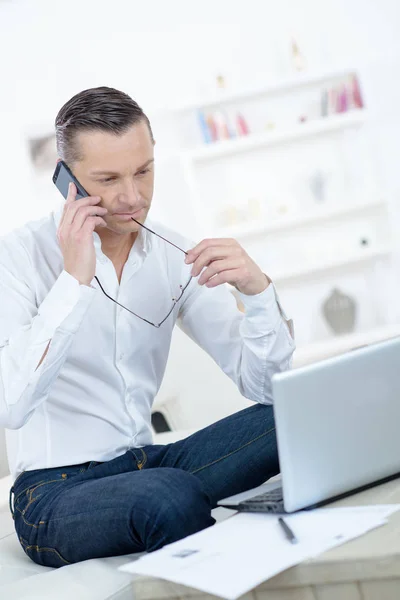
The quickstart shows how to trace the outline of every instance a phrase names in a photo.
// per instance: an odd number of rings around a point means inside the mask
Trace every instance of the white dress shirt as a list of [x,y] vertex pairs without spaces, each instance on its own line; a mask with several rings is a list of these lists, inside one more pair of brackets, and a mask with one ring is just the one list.
[[[16,478],[22,471],[113,459],[131,447],[141,447],[152,443],[151,407],[162,381],[167,361],[173,328],[176,323],[213,358],[247,398],[262,403],[272,403],[271,375],[290,367],[294,345],[292,327],[281,309],[272,283],[264,292],[254,296],[239,295],[245,307],[245,315],[237,309],[236,300],[225,285],[210,289],[199,285],[194,277],[173,312],[158,330],[118,306],[104,295],[94,278],[90,287],[82,285],[63,269],[63,259],[56,235],[63,208],[46,217],[28,224],[0,239],[0,425],[6,428],[7,450],[11,473]],[[154,321],[161,320],[172,306],[172,297],[190,275],[190,266],[184,264],[184,255],[142,228],[124,267],[120,284],[113,264],[103,253],[99,236],[95,232],[96,274],[109,295],[141,316]],[[151,224],[148,219],[145,224],[185,250],[194,244],[164,227]],[[41,365],[37,367],[50,339],[50,347]]]

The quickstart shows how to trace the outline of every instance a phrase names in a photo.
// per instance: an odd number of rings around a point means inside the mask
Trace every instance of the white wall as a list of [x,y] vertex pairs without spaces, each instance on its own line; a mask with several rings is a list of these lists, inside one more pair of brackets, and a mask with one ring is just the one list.
[[[396,237],[399,232],[400,171],[398,167],[400,123],[400,87],[398,75],[400,64],[400,37],[398,33],[400,6],[398,0],[272,0],[180,1],[95,0],[59,2],[52,0],[15,0],[0,4],[0,161],[2,218],[0,222],[0,234],[28,220],[49,212],[58,198],[49,180],[45,194],[40,197],[35,196],[33,175],[25,139],[33,133],[50,131],[56,112],[69,97],[82,89],[98,85],[109,85],[125,90],[140,103],[153,119],[158,155],[164,158],[177,145],[177,137],[160,117],[160,111],[184,99],[206,93],[213,84],[216,74],[223,73],[230,84],[252,84],[285,76],[289,69],[289,38],[294,33],[311,69],[320,70],[346,65],[359,68],[370,113],[370,136],[381,178],[380,185],[390,199]],[[240,399],[231,385],[197,348],[188,347],[179,334],[164,388],[166,394],[179,393],[204,406],[200,419],[203,423],[222,413],[240,406]],[[181,176],[165,161],[159,166],[153,215],[191,235],[193,218],[179,181]],[[393,319],[400,315],[395,288],[392,311]],[[193,372],[208,374],[190,386]],[[226,398],[215,411],[212,406],[217,396]],[[190,426],[190,414],[186,414],[186,421]]]

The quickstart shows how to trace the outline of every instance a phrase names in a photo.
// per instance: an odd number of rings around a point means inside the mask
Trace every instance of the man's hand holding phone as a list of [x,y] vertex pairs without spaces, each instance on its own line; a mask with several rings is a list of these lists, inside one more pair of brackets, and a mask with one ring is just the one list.
[[95,275],[96,265],[96,258],[93,237],[95,227],[107,225],[103,218],[108,212],[106,208],[98,206],[101,198],[89,196],[76,200],[77,189],[74,183],[69,183],[68,194],[59,226],[57,236],[64,259],[64,269],[78,280],[80,284],[89,286]]

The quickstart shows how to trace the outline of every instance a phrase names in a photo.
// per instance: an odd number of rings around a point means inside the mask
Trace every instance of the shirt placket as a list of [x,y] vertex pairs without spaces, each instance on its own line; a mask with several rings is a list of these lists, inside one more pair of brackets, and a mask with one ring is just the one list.
[[[131,423],[131,432],[130,447],[135,446],[137,435],[137,418],[136,409],[133,396],[133,374],[132,370],[129,366],[132,362],[130,358],[135,350],[133,338],[127,333],[132,330],[128,325],[128,319],[134,319],[136,318],[120,306],[116,305],[115,322],[115,355],[116,365],[124,384],[124,402],[126,411],[129,415]],[[131,253],[129,258],[124,267],[120,283],[117,287],[115,299],[123,305],[129,307],[129,300],[124,292],[127,286],[129,279],[140,269],[142,262],[141,257],[136,253]]]

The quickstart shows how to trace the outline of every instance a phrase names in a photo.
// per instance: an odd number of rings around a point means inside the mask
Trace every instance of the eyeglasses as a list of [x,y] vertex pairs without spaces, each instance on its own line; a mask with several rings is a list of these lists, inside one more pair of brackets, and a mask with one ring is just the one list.
[[[157,323],[152,322],[148,319],[142,317],[135,312],[124,306],[107,294],[99,280],[97,276],[94,276],[97,282],[104,295],[115,303],[143,321],[156,328],[160,328],[162,324],[166,321],[173,311],[176,305],[181,299],[185,291],[189,285],[192,279],[192,276],[189,277],[188,281],[184,284],[179,285],[179,289],[177,292],[176,297],[172,297],[172,305],[166,316],[162,320]],[[132,217],[130,218],[143,228],[154,235],[160,238],[169,244],[174,247],[185,255],[188,253],[172,242],[160,235],[155,232]]]

